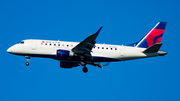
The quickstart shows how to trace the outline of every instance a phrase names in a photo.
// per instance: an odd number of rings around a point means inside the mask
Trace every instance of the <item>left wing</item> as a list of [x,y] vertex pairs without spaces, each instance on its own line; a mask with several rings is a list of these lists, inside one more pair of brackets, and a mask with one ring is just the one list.
[[91,55],[90,51],[91,53],[92,51],[92,49],[95,45],[96,41],[95,40],[102,28],[101,26],[98,31],[96,33],[89,36],[84,40],[74,47],[72,50],[74,53],[80,56],[86,57],[90,59],[92,58]]
[[87,63],[96,67],[103,68],[102,66],[108,66],[110,62],[109,62],[105,64],[101,64],[97,62],[90,62],[92,63]]

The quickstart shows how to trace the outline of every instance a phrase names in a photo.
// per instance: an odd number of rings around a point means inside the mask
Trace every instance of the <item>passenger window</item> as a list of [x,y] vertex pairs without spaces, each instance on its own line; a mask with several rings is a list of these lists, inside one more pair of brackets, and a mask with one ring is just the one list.
[[56,46],[56,44],[53,45]]
[[60,44],[57,45],[60,46]]
[[101,48],[104,49],[104,47]]

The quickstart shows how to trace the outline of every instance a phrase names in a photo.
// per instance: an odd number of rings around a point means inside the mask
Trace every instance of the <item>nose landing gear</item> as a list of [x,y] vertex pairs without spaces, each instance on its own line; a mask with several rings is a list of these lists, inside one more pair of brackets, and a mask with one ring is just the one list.
[[25,64],[27,65],[25,66],[29,66],[29,64],[30,56],[25,56],[25,57],[27,61]]
[[29,62],[26,62],[26,66],[29,66]]

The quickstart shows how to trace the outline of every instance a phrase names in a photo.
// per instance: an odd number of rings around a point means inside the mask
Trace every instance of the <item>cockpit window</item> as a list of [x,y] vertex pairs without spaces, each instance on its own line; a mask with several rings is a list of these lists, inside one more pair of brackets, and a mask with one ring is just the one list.
[[19,42],[19,44],[24,44],[24,41],[20,41],[22,42]]

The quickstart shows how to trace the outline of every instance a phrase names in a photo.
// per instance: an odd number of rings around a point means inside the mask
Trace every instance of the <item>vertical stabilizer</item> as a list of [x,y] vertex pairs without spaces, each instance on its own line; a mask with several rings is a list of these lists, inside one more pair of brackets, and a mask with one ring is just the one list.
[[153,27],[155,28],[153,28],[139,41],[135,47],[139,47],[146,48],[150,47],[156,43],[160,43],[165,29],[167,22],[159,22]]

